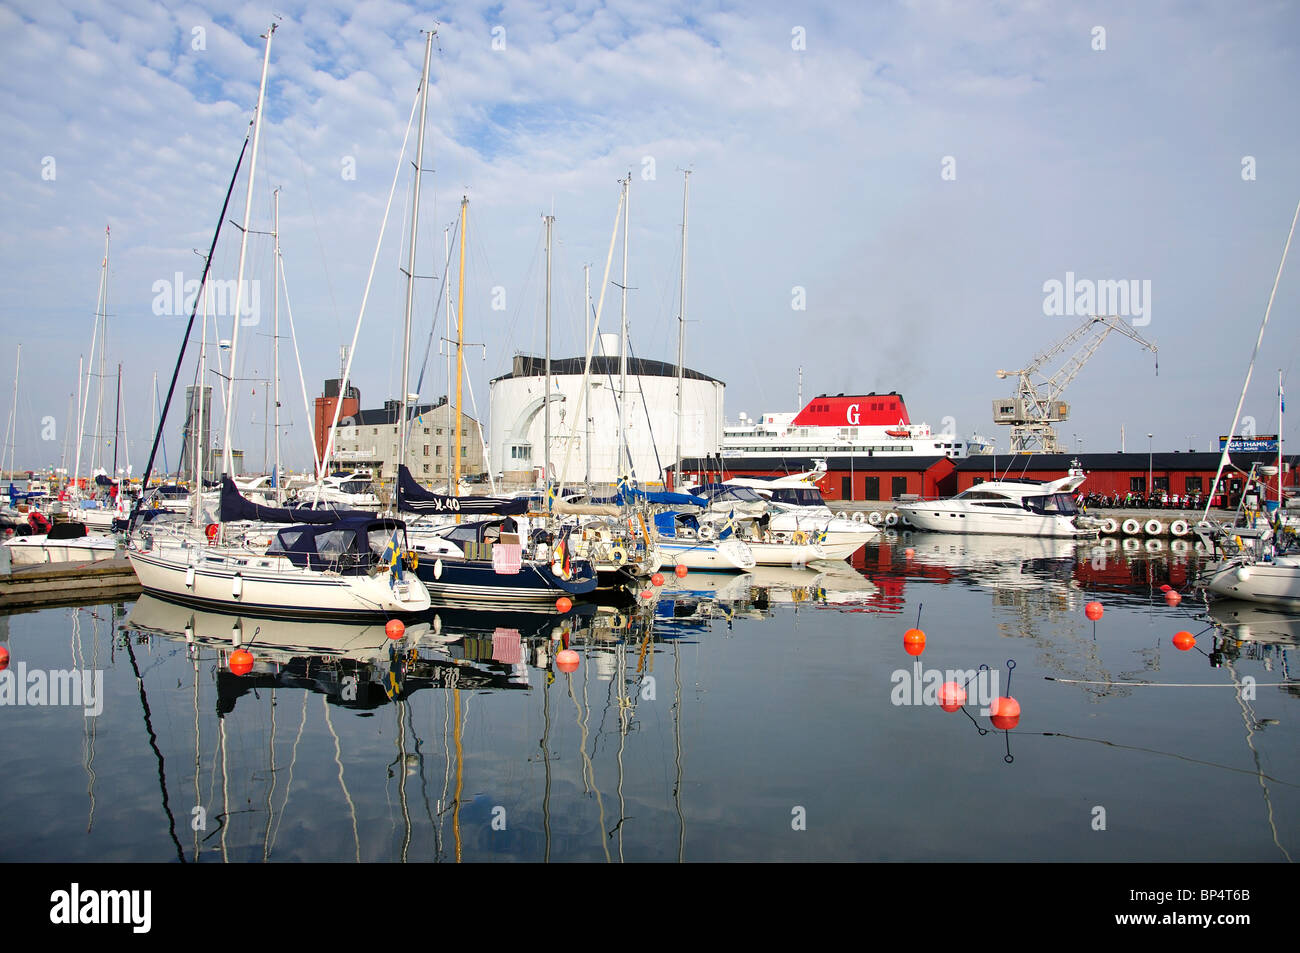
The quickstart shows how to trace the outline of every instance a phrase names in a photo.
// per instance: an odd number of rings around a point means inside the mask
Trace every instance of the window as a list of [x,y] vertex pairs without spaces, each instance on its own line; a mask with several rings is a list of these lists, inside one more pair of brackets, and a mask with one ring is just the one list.
[[468,448],[465,446],[460,447],[460,457],[466,457]]
[[376,428],[372,428],[372,436],[376,436],[378,432],[377,426]]
[[423,467],[422,472],[426,474],[428,474],[430,470],[430,468],[428,464],[424,464]]
[[423,456],[427,457],[430,453],[430,445],[423,445]]
[[435,449],[435,456],[441,456],[443,448],[442,445],[437,445]]
[[1199,493],[1203,492],[1202,476],[1187,476],[1185,479],[1185,492],[1189,494]]
[[1130,492],[1145,493],[1146,483],[1145,477],[1130,477]]
[[430,428],[426,427],[424,429],[423,427],[423,433],[427,436],[430,432]]
[[440,474],[443,472],[443,468],[441,464],[437,464],[435,467],[435,473]]
[[436,435],[441,436],[443,433],[443,429],[441,428],[437,428],[436,431]]
[[1169,488],[1168,476],[1153,476],[1153,489],[1156,491],[1167,492]]
[[972,482],[972,486],[981,484],[981,483],[985,482],[984,478],[979,477],[975,477]]

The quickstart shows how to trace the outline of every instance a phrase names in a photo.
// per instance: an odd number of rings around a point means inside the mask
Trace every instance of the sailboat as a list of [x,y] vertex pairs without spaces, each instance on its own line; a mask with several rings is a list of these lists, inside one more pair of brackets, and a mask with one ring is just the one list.
[[[428,592],[418,578],[403,569],[409,553],[404,523],[366,513],[351,515],[259,506],[240,497],[231,478],[231,437],[240,323],[237,306],[232,337],[224,440],[225,462],[219,523],[209,525],[202,539],[143,523],[132,537],[127,555],[144,589],[165,599],[203,606],[249,609],[263,615],[323,617],[383,617],[424,612],[430,604]],[[250,132],[252,145],[244,222],[251,218],[259,137],[272,39],[277,26],[268,29],[255,118]],[[223,539],[224,524],[241,520],[286,524],[267,548]],[[236,289],[243,290],[248,229],[242,228]],[[166,417],[165,404],[144,479],[146,487]],[[201,286],[206,288],[212,256],[222,226],[218,225],[206,260]],[[243,157],[242,151],[222,208],[222,223]],[[183,344],[167,397],[170,404],[184,355]],[[188,340],[199,304],[197,295],[186,334]]]

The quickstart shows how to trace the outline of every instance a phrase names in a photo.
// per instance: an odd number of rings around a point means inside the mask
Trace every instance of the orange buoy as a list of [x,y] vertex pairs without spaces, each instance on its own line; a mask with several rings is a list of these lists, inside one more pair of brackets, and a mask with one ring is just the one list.
[[924,651],[926,643],[926,635],[922,630],[914,628],[907,630],[904,635],[903,640],[905,650],[909,655],[918,656]]
[[578,669],[580,662],[580,658],[577,652],[571,649],[563,649],[556,654],[555,659],[556,667],[563,673],[570,674]]
[[678,563],[675,567],[674,571],[676,576],[679,578],[685,578],[688,573],[687,567],[683,564]]
[[252,654],[244,649],[238,649],[229,656],[229,668],[232,673],[238,676],[242,676],[247,674],[252,670],[254,662],[254,658]]
[[1159,589],[1163,592],[1168,592],[1173,588],[1168,584],[1162,584]]
[[655,572],[651,578],[651,584],[658,588],[664,584],[664,577],[661,573]]
[[1196,645],[1196,639],[1189,631],[1180,631],[1175,633],[1171,640],[1174,646],[1181,651],[1188,651]]
[[392,619],[386,624],[385,629],[386,634],[389,639],[396,640],[401,639],[405,632],[405,625],[400,619]]
[[1104,608],[1100,602],[1094,601],[1090,601],[1085,606],[1085,614],[1088,619],[1094,621],[1101,619],[1104,614]]
[[1003,696],[995,699],[989,707],[991,720],[996,727],[1001,730],[1009,730],[1014,728],[1018,725],[1021,713],[1019,704],[1013,697]]
[[965,703],[967,696],[965,689],[956,682],[946,682],[940,686],[938,697],[940,707],[947,712],[954,712]]
[[915,551],[913,547],[909,547],[905,549],[905,554],[906,558],[910,559],[915,556]]
[[1165,600],[1169,606],[1176,606],[1180,603],[1182,598],[1179,593],[1171,589],[1165,593]]
[[653,589],[645,589],[639,593],[640,598],[647,601],[653,598],[654,594]]
[[0,645],[0,671],[3,671],[7,669],[10,661],[10,655],[8,649]]
[[565,596],[561,596],[556,601],[556,607],[557,611],[563,614],[569,612],[573,606],[572,600]]

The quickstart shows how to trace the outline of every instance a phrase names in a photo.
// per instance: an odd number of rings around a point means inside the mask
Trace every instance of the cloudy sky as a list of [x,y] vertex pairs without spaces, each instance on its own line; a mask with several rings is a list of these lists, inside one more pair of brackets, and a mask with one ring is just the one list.
[[[1149,351],[1112,334],[1066,394],[1074,413],[1060,432],[1089,450],[1141,449],[1207,448],[1230,420],[1300,192],[1300,151],[1293,98],[1300,75],[1300,9],[1288,2],[1228,4],[986,3],[756,4],[668,3],[411,5],[389,1],[115,5],[88,1],[0,4],[0,104],[8,140],[0,158],[0,405],[9,413],[16,346],[23,345],[15,442],[22,467],[59,463],[81,356],[89,355],[106,225],[112,227],[105,429],[110,428],[118,362],[132,463],[139,473],[148,449],[155,372],[164,394],[185,329],[174,285],[197,278],[255,104],[266,28],[276,22],[250,230],[271,229],[271,189],[280,186],[280,238],[309,399],[339,370],[338,346],[351,339],[420,75],[424,30],[436,27],[417,266],[416,327],[416,367],[428,341],[443,265],[444,231],[469,196],[465,321],[472,390],[485,413],[488,379],[506,371],[514,353],[542,351],[543,214],[555,214],[554,353],[581,352],[584,263],[597,295],[619,196],[618,178],[632,173],[629,318],[635,353],[675,361],[683,174],[690,175],[687,364],[727,382],[726,415],[796,409],[799,368],[806,394],[901,390],[915,419],[995,436],[990,402],[1011,391],[993,372],[1021,367],[1079,321],[1044,305],[1049,281],[1138,282],[1129,320],[1159,347],[1159,376]],[[412,151],[407,149],[352,372],[368,407],[398,393]],[[260,282],[256,323],[242,328],[235,441],[260,468],[271,348],[271,240],[250,235],[247,275]],[[1283,278],[1246,410],[1262,434],[1277,428],[1276,374],[1295,365],[1300,279],[1294,260]],[[288,462],[311,461],[293,348],[284,340],[281,359]],[[239,232],[227,225],[214,260],[214,278],[234,280]],[[444,394],[447,380],[436,342],[423,396]],[[226,218],[243,225],[246,165]],[[173,468],[183,403],[176,402],[166,436]],[[601,327],[617,326],[619,289],[610,286]],[[192,383],[198,352],[190,352],[180,383]],[[232,335],[229,310],[212,338]]]

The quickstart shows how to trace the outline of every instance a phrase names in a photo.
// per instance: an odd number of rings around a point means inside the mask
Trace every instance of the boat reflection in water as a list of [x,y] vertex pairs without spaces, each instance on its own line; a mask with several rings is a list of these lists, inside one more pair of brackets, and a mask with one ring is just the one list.
[[[1300,614],[1264,607],[1256,603],[1238,600],[1219,600],[1209,604],[1205,619],[1216,629],[1214,649],[1210,654],[1210,662],[1214,667],[1244,658],[1263,662],[1266,671],[1276,672],[1287,681],[1291,681],[1288,650],[1300,646]],[[1293,694],[1300,695],[1300,681],[1286,687]]]

